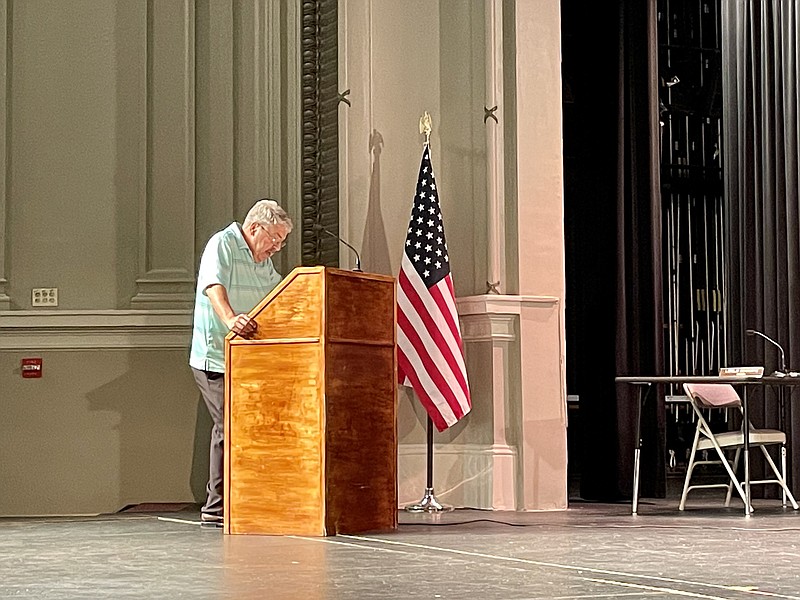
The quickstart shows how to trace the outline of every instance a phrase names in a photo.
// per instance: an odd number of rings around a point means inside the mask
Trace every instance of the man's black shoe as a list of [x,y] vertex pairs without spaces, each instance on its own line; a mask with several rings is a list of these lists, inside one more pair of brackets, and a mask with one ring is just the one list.
[[201,513],[201,523],[205,524],[218,525],[223,525],[224,520],[222,515],[215,514],[209,513]]

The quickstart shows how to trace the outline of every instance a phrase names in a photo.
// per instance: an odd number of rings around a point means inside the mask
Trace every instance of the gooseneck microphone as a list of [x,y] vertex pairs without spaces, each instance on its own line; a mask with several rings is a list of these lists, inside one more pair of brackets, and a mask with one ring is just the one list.
[[334,238],[354,252],[356,260],[356,265],[353,271],[358,272],[363,272],[361,266],[361,260],[358,251],[351,245],[345,241],[336,234],[330,231],[321,225],[319,224],[314,224],[312,229],[317,232],[323,232],[330,236]]
[[779,376],[783,376],[787,375],[787,371],[785,359],[785,353],[783,347],[777,342],[763,333],[759,331],[751,329],[747,329],[746,334],[750,336],[756,335],[763,338],[778,348],[780,352],[780,371],[775,371],[772,375]]

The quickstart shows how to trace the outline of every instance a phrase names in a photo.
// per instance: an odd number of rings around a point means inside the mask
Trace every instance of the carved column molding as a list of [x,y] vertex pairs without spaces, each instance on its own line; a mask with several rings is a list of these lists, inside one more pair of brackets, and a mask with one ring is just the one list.
[[138,293],[130,302],[137,308],[166,308],[189,307],[193,304],[194,285],[195,175],[195,11],[194,0],[148,0],[147,9],[146,155],[144,159],[146,184],[140,212]]
[[320,224],[334,232],[338,231],[339,213],[339,166],[338,133],[339,100],[338,77],[338,0],[302,0],[302,13],[301,43],[302,53],[302,86],[301,90],[302,112],[302,260],[304,265],[320,264],[338,266],[340,249],[337,240],[313,229],[313,224]]
[[486,53],[485,66],[486,106],[490,113],[491,118],[485,118],[487,169],[486,178],[488,207],[487,212],[488,270],[487,292],[503,294],[507,289],[505,255],[506,251],[505,236],[504,136],[503,81],[503,0],[485,0],[485,21]]
[[8,60],[9,35],[8,0],[0,0],[0,29],[2,37],[0,41],[0,310],[6,310],[10,309],[11,300],[7,293],[6,264],[6,251],[5,244],[9,237],[6,232],[7,222],[6,212],[7,208],[8,164],[8,154],[7,149],[8,139],[7,130],[9,119],[9,99],[7,94],[10,71]]

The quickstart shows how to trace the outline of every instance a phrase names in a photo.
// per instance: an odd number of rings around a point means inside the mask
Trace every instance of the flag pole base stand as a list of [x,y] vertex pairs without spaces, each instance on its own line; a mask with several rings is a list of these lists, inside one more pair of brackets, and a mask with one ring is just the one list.
[[452,506],[442,504],[435,498],[434,488],[425,488],[424,494],[421,500],[416,504],[408,505],[404,508],[405,511],[413,513],[419,513],[423,512],[430,513],[435,513],[448,512],[453,510]]

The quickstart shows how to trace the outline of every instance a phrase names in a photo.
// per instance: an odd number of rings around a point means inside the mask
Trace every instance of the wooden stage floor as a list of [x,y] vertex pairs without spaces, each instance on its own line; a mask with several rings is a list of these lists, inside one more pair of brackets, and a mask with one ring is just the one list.
[[745,519],[738,505],[728,510],[703,500],[681,514],[675,500],[642,500],[638,517],[630,516],[630,504],[572,503],[566,512],[528,513],[459,510],[439,515],[401,514],[397,533],[320,538],[222,535],[221,530],[200,527],[198,512],[130,512],[92,517],[0,518],[0,598],[51,599],[288,599],[311,600],[334,599],[542,599],[555,600],[605,598],[703,598],[707,599],[800,598],[800,512],[781,508],[775,500],[755,500],[756,514]]

